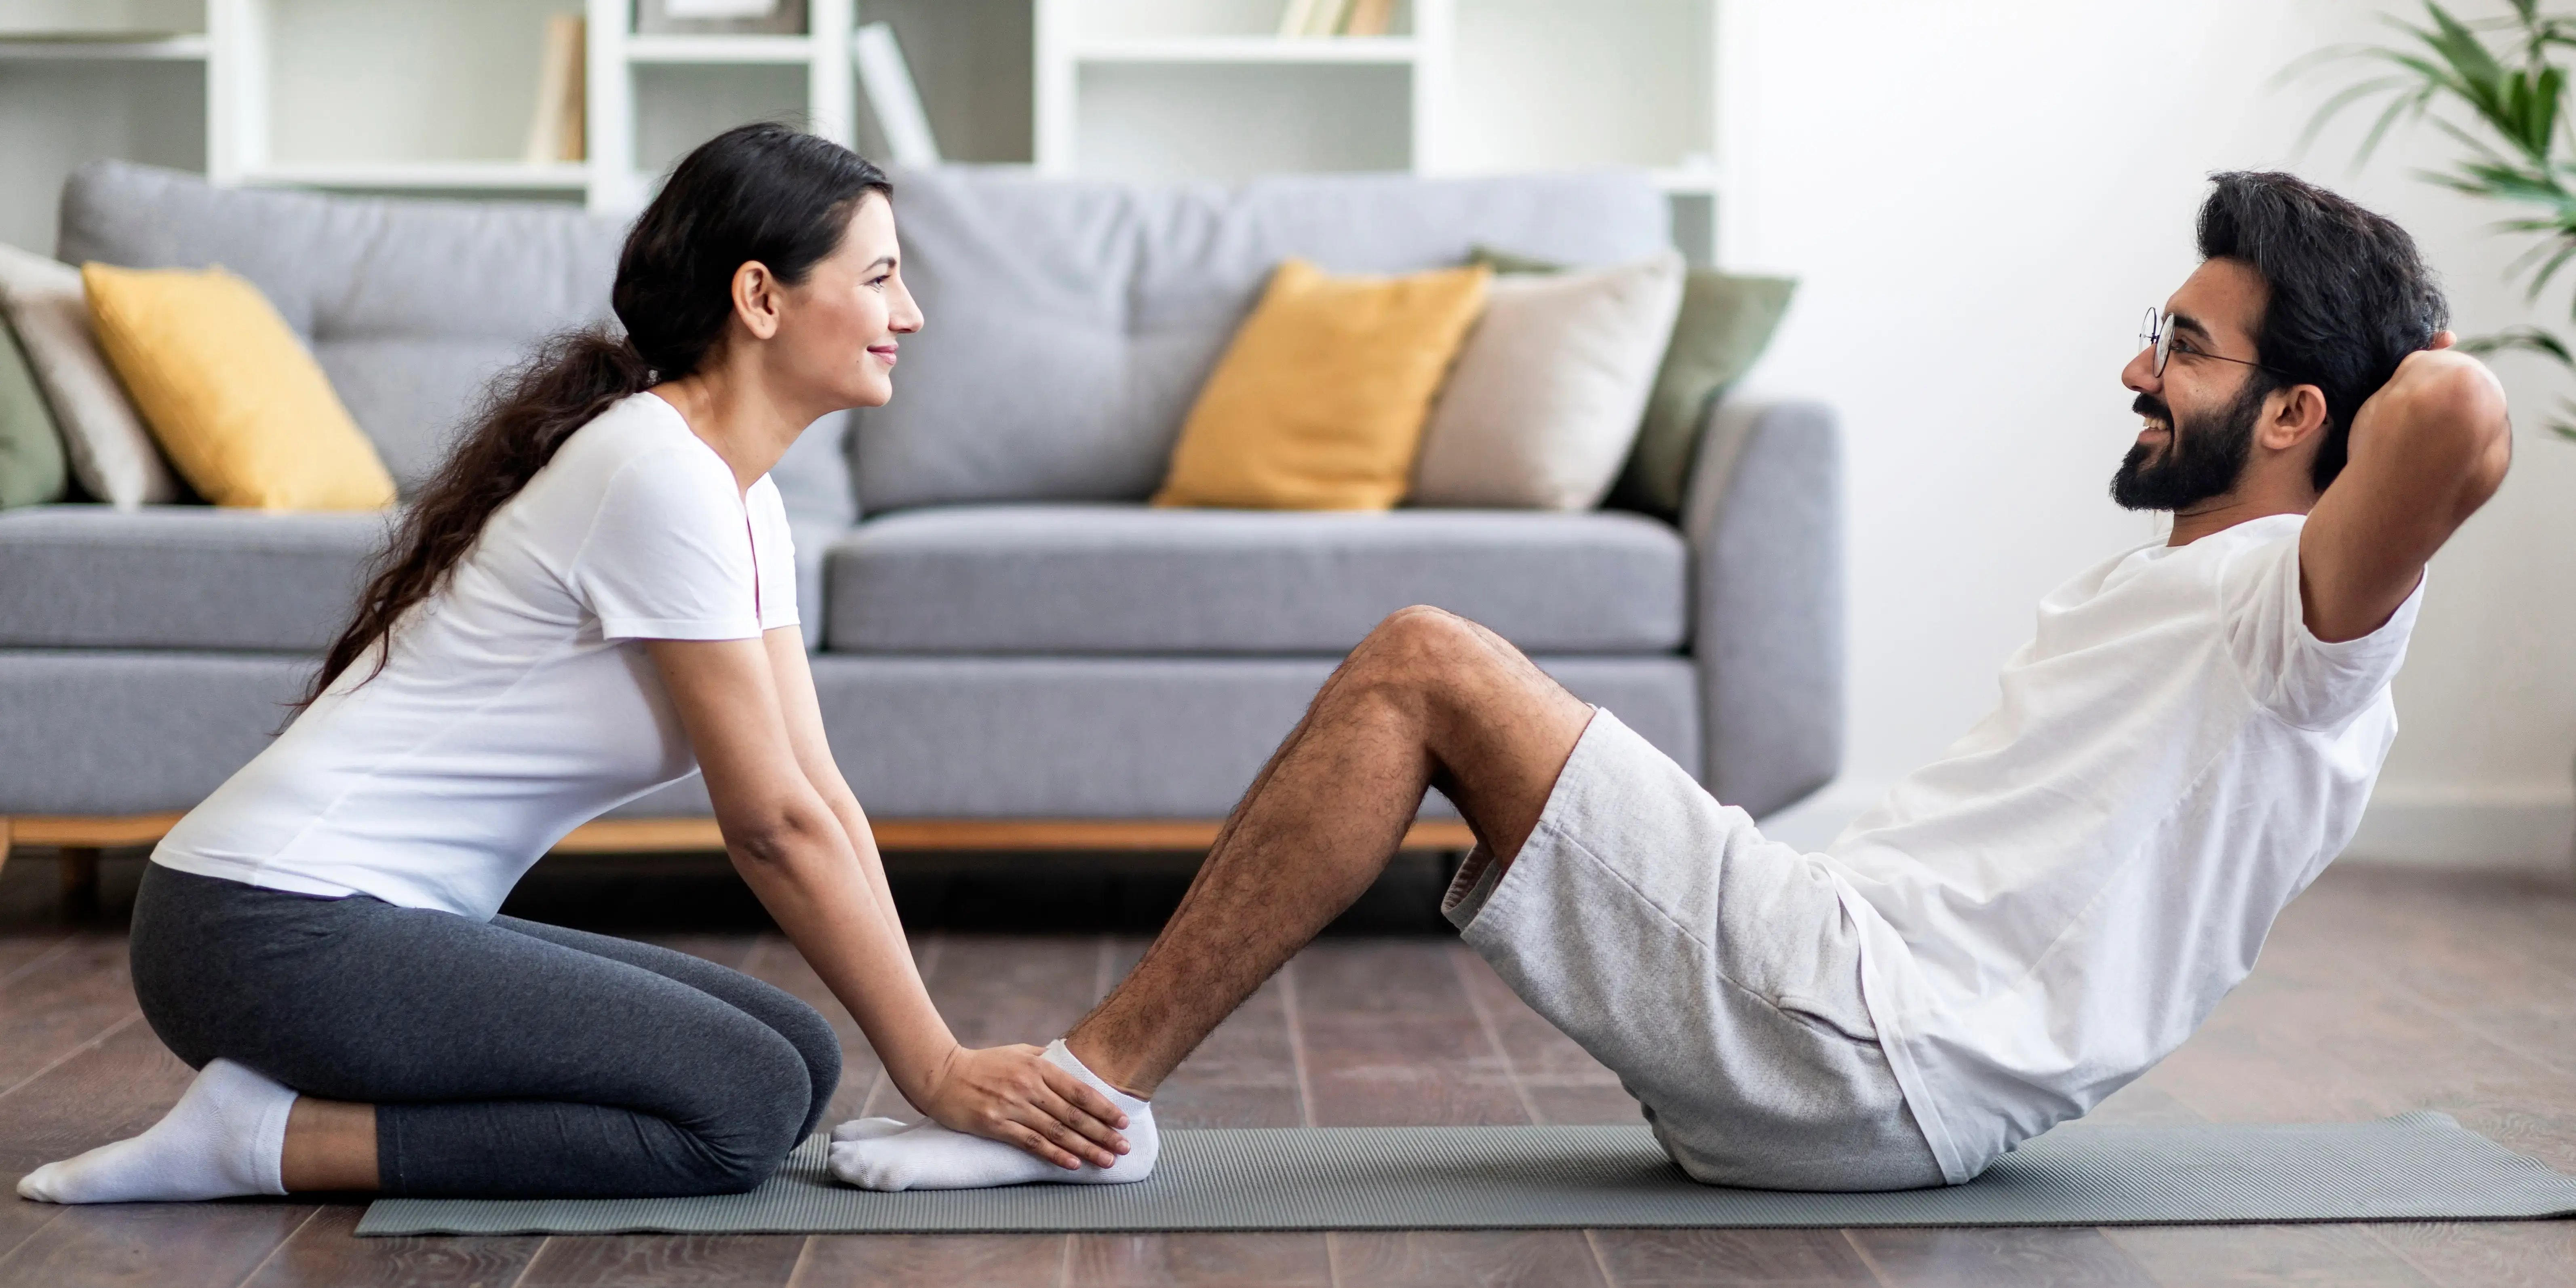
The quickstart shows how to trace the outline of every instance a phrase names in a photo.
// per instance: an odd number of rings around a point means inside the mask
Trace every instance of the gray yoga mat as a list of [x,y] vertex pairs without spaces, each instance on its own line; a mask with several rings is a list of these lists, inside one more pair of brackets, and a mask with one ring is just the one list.
[[1641,1127],[1508,1127],[1177,1130],[1165,1134],[1155,1176],[1116,1187],[1039,1184],[989,1190],[871,1193],[836,1185],[825,1170],[824,1139],[804,1142],[775,1178],[749,1194],[695,1198],[508,1201],[399,1199],[374,1202],[357,1229],[360,1235],[581,1233],[898,1233],[1485,1228],[1981,1226],[2530,1218],[2576,1214],[2576,1179],[2505,1149],[2434,1112],[2369,1123],[2279,1126],[2068,1127],[2025,1144],[1970,1185],[1867,1195],[1716,1189],[1687,1180]]

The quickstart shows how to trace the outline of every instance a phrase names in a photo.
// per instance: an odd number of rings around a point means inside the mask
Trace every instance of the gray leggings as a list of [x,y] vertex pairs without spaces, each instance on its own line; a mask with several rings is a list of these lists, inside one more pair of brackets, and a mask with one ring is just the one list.
[[131,942],[133,978],[142,1013],[163,1041],[191,1067],[227,1057],[307,1095],[376,1105],[380,1183],[386,1194],[497,1197],[641,1196],[741,1192],[769,1177],[792,1146],[815,1128],[841,1078],[840,1042],[815,1010],[775,987],[677,951],[500,916],[488,924],[445,912],[397,907],[370,897],[316,898],[179,872],[150,864],[135,903]]

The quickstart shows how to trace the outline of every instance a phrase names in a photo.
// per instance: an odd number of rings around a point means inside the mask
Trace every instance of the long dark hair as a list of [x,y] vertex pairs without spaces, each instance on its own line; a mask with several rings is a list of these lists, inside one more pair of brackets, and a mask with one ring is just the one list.
[[[684,158],[627,234],[610,300],[623,331],[599,325],[546,339],[529,359],[496,379],[451,452],[421,488],[375,562],[352,619],[330,648],[297,710],[309,704],[445,583],[497,509],[527,485],[572,434],[622,398],[696,371],[722,340],[732,313],[731,282],[741,264],[758,260],[779,282],[797,284],[838,247],[855,207],[869,194],[890,195],[891,183],[879,168],[837,144],[772,122],[736,127],[704,143]],[[360,684],[380,673],[392,651],[387,647]]]

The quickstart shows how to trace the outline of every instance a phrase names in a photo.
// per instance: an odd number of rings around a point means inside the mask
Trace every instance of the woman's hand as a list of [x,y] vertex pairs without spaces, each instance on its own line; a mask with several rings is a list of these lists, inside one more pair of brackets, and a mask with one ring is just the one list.
[[1071,1171],[1086,1163],[1107,1169],[1130,1147],[1116,1129],[1127,1124],[1127,1117],[1080,1079],[1044,1059],[1038,1046],[1017,1045],[983,1049],[955,1048],[933,1073],[915,1105],[942,1126],[1009,1144]]

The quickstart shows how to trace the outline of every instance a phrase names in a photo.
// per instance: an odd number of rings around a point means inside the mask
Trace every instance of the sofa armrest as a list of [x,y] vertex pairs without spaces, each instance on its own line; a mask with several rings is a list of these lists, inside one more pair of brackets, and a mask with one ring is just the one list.
[[1759,817],[1795,803],[1837,776],[1844,741],[1844,640],[1840,436],[1835,414],[1820,402],[1721,399],[1710,412],[1685,496],[1681,523],[1691,549],[1692,645],[1702,692],[1703,783],[1717,798]]

